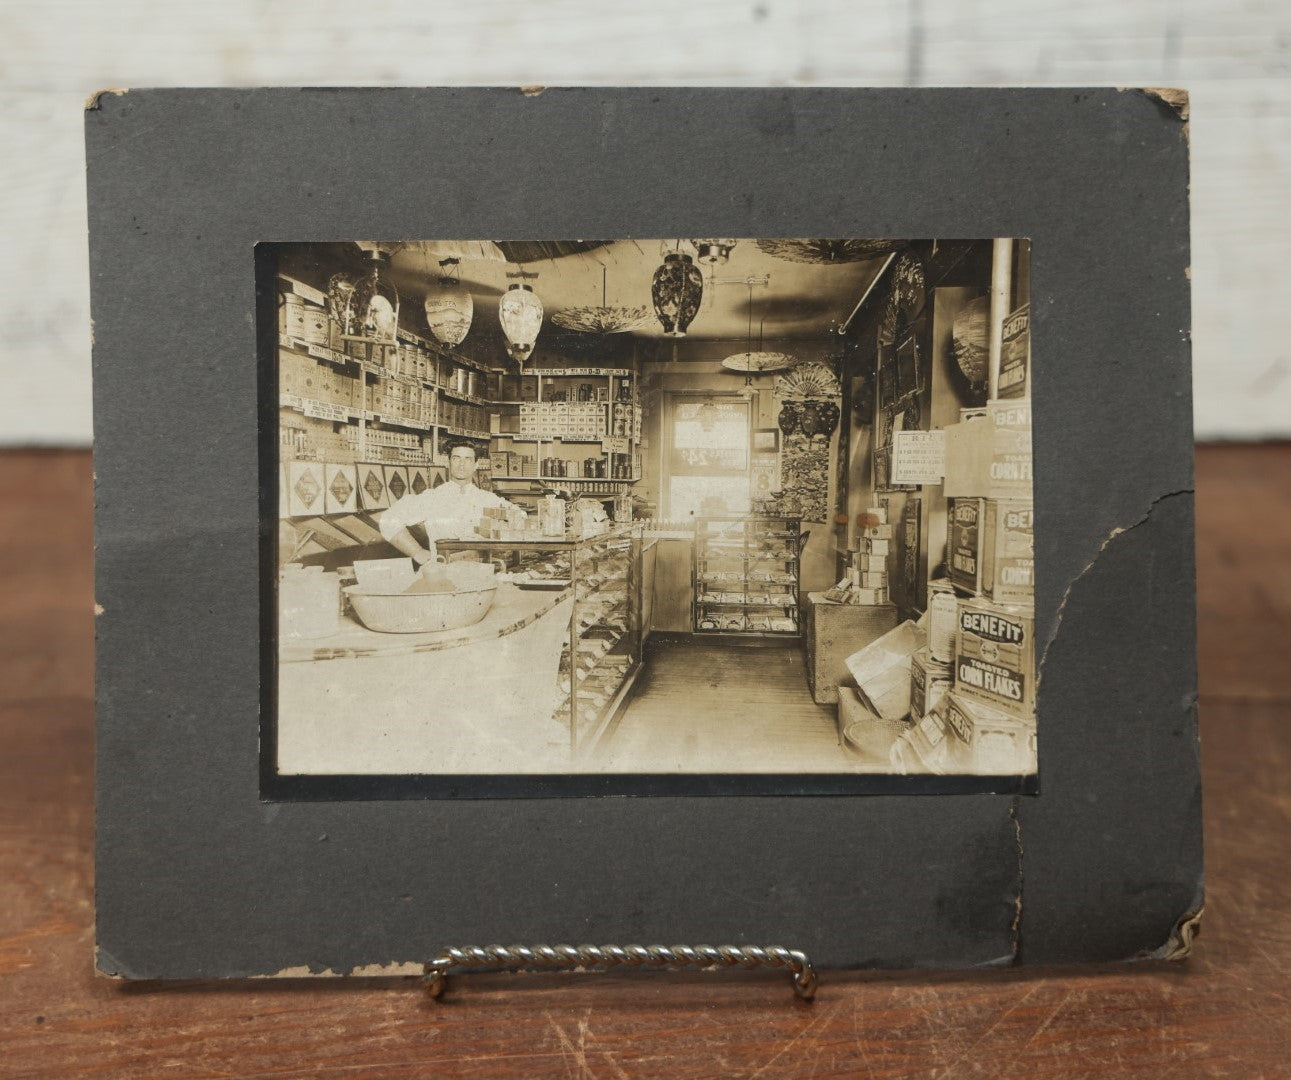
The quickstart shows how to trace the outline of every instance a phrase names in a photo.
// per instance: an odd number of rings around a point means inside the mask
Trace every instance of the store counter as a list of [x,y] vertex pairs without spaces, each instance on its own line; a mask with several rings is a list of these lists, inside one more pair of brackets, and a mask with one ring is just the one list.
[[486,618],[474,626],[432,634],[402,635],[375,633],[346,618],[335,636],[294,641],[284,632],[278,671],[278,770],[283,774],[416,774],[545,773],[569,767],[569,728],[553,716],[562,698],[556,678],[562,649],[569,639],[573,592],[525,591],[505,582]]

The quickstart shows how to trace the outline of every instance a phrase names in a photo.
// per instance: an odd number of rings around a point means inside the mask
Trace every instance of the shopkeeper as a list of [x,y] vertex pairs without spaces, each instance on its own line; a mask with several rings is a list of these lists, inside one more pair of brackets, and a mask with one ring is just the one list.
[[381,535],[402,553],[412,558],[419,565],[434,558],[434,551],[423,546],[409,529],[415,525],[424,526],[429,542],[444,539],[468,539],[477,536],[477,525],[485,509],[509,506],[508,501],[475,485],[476,451],[470,444],[463,444],[452,449],[449,459],[449,480],[436,488],[426,490],[419,494],[407,493],[383,512],[379,520]]

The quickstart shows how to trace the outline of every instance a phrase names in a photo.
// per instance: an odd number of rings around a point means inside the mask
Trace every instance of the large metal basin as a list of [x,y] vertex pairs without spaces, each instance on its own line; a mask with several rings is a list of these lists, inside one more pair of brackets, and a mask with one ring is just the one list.
[[441,567],[448,575],[454,587],[452,592],[419,593],[364,591],[360,585],[350,586],[344,590],[356,614],[365,627],[376,632],[409,634],[438,632],[473,625],[485,617],[496,598],[497,582],[493,565],[485,563],[455,562]]

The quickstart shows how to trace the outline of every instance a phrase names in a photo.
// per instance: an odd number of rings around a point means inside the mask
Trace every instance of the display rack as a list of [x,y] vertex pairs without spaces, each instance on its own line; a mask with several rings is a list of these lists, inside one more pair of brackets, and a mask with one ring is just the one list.
[[463,549],[483,550],[493,557],[503,557],[531,588],[567,582],[573,598],[568,639],[563,649],[559,671],[560,700],[552,719],[567,727],[571,753],[578,755],[590,753],[608,732],[641,669],[642,617],[642,526],[629,524],[584,539],[518,541],[488,540],[439,541],[438,549],[445,552]]
[[799,597],[801,530],[797,517],[747,516],[705,517],[696,520],[692,581],[693,595],[693,629],[695,633],[761,637],[799,637]]

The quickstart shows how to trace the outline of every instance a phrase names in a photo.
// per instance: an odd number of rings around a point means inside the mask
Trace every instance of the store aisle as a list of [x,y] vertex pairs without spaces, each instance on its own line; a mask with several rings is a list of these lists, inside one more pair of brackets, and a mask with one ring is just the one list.
[[814,704],[807,688],[802,652],[798,642],[743,647],[732,643],[709,641],[652,642],[646,646],[646,664],[633,695],[604,749],[603,768],[615,772],[617,762],[631,763],[634,771],[721,773],[731,771],[792,772],[835,772],[856,770],[855,759],[836,744],[835,707]]

